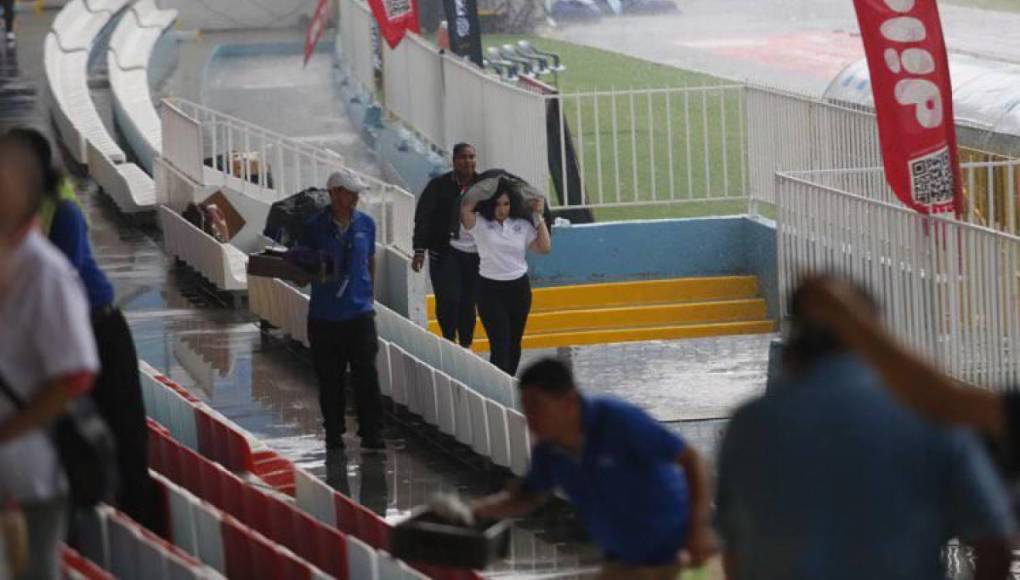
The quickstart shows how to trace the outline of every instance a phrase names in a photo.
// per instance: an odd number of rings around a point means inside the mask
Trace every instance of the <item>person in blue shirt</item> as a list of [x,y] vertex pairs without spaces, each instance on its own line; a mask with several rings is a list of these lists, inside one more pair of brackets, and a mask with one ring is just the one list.
[[[802,289],[793,295],[789,336],[783,355],[784,375],[770,392],[738,409],[728,426],[718,461],[717,521],[724,544],[724,561],[729,579],[932,580],[947,578],[942,551],[954,537],[974,547],[977,567],[975,578],[1006,578],[1009,568],[1011,538],[1016,531],[1010,500],[987,454],[972,432],[944,429],[914,413],[891,397],[879,375],[826,326],[804,316]],[[877,307],[861,294],[858,307],[875,315]]]
[[356,209],[360,193],[368,187],[364,180],[349,170],[332,173],[327,182],[331,205],[309,218],[296,244],[297,249],[317,251],[331,262],[330,277],[312,283],[307,328],[319,390],[319,397],[328,450],[344,447],[345,419],[345,373],[350,366],[362,450],[377,451],[385,448],[382,436],[382,407],[376,360],[378,345],[374,316],[375,224],[372,218]]
[[0,148],[15,148],[36,162],[35,172],[42,188],[43,200],[38,216],[42,232],[65,256],[76,270],[85,288],[90,308],[92,328],[97,346],[101,369],[95,380],[91,395],[99,411],[117,439],[117,456],[120,485],[116,500],[117,507],[141,524],[154,529],[157,523],[154,509],[155,491],[148,473],[146,416],[138,368],[138,360],[132,334],[123,314],[115,302],[114,288],[105,274],[95,262],[88,234],[88,226],[73,186],[54,165],[50,142],[42,133],[30,128],[15,128],[0,137]]
[[716,542],[709,518],[710,497],[707,472],[697,452],[686,445],[682,439],[640,409],[619,399],[581,394],[568,367],[556,359],[542,359],[524,369],[519,381],[524,412],[535,442],[530,469],[526,477],[503,492],[474,501],[471,509],[476,518],[520,517],[539,507],[554,490],[561,490],[573,504],[593,542],[600,547],[606,559],[600,579],[675,579],[681,570],[681,553],[685,549],[693,566],[700,566],[716,551]]

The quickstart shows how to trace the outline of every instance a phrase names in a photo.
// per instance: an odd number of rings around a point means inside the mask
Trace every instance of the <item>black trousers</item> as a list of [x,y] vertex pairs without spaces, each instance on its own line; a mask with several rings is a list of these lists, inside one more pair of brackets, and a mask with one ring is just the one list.
[[520,362],[522,349],[521,345],[532,301],[532,296],[529,278],[526,275],[516,280],[510,281],[495,281],[480,277],[478,304],[478,310],[490,344],[490,361],[496,366],[511,375],[515,375]]
[[153,486],[148,474],[146,414],[139,375],[139,365],[133,339],[127,323],[120,310],[112,307],[95,311],[92,316],[92,324],[102,369],[95,380],[92,395],[99,412],[106,421],[117,441],[117,459],[121,481],[116,505],[134,520],[158,532],[155,509],[156,499]]
[[2,0],[5,27],[7,32],[13,31],[15,14],[14,9],[15,0]]
[[313,362],[319,385],[319,399],[327,440],[338,438],[346,431],[345,416],[345,373],[349,366],[355,397],[355,404],[359,426],[358,435],[364,438],[382,436],[382,407],[376,360],[378,349],[377,335],[374,316],[369,315],[357,319],[339,322],[312,319],[308,319],[308,335],[313,358]]
[[430,276],[436,299],[436,316],[444,337],[465,347],[470,347],[473,341],[474,331],[476,323],[476,307],[479,279],[479,257],[477,253],[466,253],[451,247],[439,252],[430,252]]

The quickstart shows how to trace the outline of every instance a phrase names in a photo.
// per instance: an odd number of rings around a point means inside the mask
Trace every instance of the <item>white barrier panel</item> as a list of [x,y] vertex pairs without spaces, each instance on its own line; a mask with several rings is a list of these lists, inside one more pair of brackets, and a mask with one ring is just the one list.
[[438,425],[438,415],[436,393],[436,382],[435,371],[427,364],[423,363],[418,366],[418,378],[417,385],[419,389],[419,394],[421,411],[420,414],[427,423],[431,425]]
[[164,158],[179,171],[196,183],[205,184],[202,155],[203,149],[201,130],[197,118],[187,114],[171,100],[163,99],[161,111],[162,139],[162,150]]
[[375,64],[375,53],[373,43],[373,29],[377,26],[367,5],[357,0],[340,0],[339,5],[339,31],[343,57],[355,79],[370,93],[374,93],[375,80],[374,76]]
[[531,453],[530,436],[524,415],[514,410],[507,410],[507,427],[510,449],[511,471],[518,476],[525,476],[529,465]]
[[487,457],[491,456],[490,445],[490,436],[488,422],[488,418],[486,412],[486,399],[473,390],[467,389],[467,395],[468,411],[470,416],[472,437],[471,447],[479,454]]
[[[546,101],[543,96],[505,83],[457,57],[446,57],[443,64],[445,137],[449,140],[473,143],[477,146],[479,167],[499,167],[518,175],[542,190],[549,183],[548,156],[546,134]],[[448,149],[454,143],[440,143]]]
[[469,396],[470,390],[462,384],[457,381],[451,381],[454,406],[455,422],[455,437],[459,442],[469,446],[473,444],[474,439],[472,431],[473,427],[472,418],[472,412],[469,401]]
[[337,526],[336,513],[333,490],[320,480],[302,469],[295,469],[296,504],[301,510],[315,518],[316,520],[334,528]]
[[383,76],[387,109],[432,143],[449,146],[445,133],[443,102],[443,61],[437,50],[415,34],[408,34],[396,49],[391,50],[383,43]]
[[229,243],[221,243],[188,221],[181,215],[166,206],[160,206],[159,211],[159,218],[164,237],[164,246],[167,253],[187,263],[218,288],[229,291],[239,291],[248,289],[248,281],[245,269],[248,256]]
[[351,578],[355,578],[367,580],[374,580],[379,578],[379,570],[378,557],[375,551],[369,546],[355,537],[349,535],[347,538],[347,555],[349,574]]
[[507,419],[506,413],[508,409],[493,401],[487,399],[485,411],[488,425],[491,460],[498,466],[511,467]]
[[444,373],[436,371],[436,377],[437,420],[436,424],[442,433],[453,436],[456,434],[455,415],[455,408],[453,394],[453,389],[450,377]]
[[848,275],[871,290],[882,304],[888,325],[894,333],[961,380],[991,388],[1000,388],[1020,382],[1020,360],[1015,356],[1020,340],[1020,237],[940,216],[924,216],[906,208],[850,194],[831,186],[842,178],[841,172],[810,172],[777,175],[779,199],[778,236],[780,295],[785,313],[788,294],[804,276],[813,272],[835,271]]
[[387,341],[379,339],[379,344],[376,362],[377,371],[378,370],[381,394],[388,397],[392,395],[392,378],[390,364],[390,347]]
[[139,369],[144,403],[146,408],[146,414],[170,430],[173,437],[191,449],[198,449],[198,433],[194,407],[178,393],[159,382],[155,377],[160,374],[145,362],[139,361]]

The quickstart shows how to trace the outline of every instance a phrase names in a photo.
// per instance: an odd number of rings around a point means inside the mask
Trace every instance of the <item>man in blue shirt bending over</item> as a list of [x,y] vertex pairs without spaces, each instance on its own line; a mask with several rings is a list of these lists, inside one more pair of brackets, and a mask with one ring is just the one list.
[[953,537],[973,546],[977,564],[974,579],[1008,577],[1011,537],[1016,530],[1007,493],[986,453],[972,433],[941,428],[894,401],[872,369],[845,348],[833,332],[803,316],[803,291],[798,291],[791,302],[790,332],[783,356],[785,374],[774,390],[741,408],[732,418],[720,451],[717,513],[729,579],[782,580],[935,580],[947,578],[941,551]]
[[570,369],[555,359],[543,359],[528,367],[520,377],[521,397],[528,425],[535,439],[531,468],[526,477],[508,490],[476,501],[472,508],[475,516],[484,518],[521,517],[539,506],[557,488],[564,492],[577,510],[593,542],[601,548],[606,558],[600,579],[675,580],[681,569],[680,554],[685,548],[694,566],[699,566],[716,551],[716,540],[710,524],[707,474],[699,455],[674,434],[636,406],[608,397],[584,395],[577,390]]
[[344,447],[345,419],[345,372],[350,365],[362,450],[384,450],[382,435],[382,409],[376,359],[378,344],[374,318],[375,226],[372,218],[356,209],[360,193],[368,187],[364,180],[349,170],[332,173],[327,182],[331,205],[309,219],[297,244],[301,248],[318,251],[333,264],[330,278],[312,283],[308,320],[308,335],[320,391],[319,398],[328,449],[339,449]]

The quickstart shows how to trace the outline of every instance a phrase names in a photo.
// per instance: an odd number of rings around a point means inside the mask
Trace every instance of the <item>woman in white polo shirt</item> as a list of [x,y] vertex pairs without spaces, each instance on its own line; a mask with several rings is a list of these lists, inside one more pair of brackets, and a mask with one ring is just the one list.
[[480,259],[479,274],[478,312],[489,339],[491,363],[510,374],[515,375],[521,356],[521,345],[531,304],[531,293],[526,256],[528,250],[544,255],[551,251],[550,233],[542,217],[545,202],[541,198],[533,200],[527,209],[521,194],[505,179],[491,198],[483,201],[467,202],[461,207],[461,220],[465,230],[474,237]]

